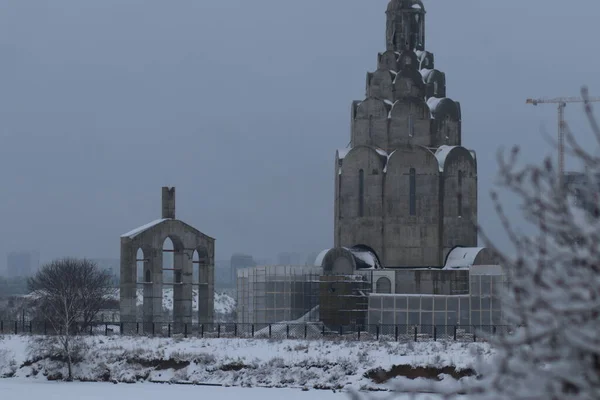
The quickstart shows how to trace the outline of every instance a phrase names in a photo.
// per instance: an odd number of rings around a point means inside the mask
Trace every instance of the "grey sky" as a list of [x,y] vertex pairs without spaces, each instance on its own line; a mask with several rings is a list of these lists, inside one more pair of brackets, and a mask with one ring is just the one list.
[[[376,53],[384,50],[386,0],[174,0],[88,0],[32,1],[0,0],[0,247],[0,267],[8,250],[39,248],[43,261],[58,256],[118,257],[120,234],[160,216],[160,186],[177,185],[179,217],[217,239],[217,258],[227,258],[234,251],[245,251],[262,258],[284,250],[315,251],[332,245],[333,161],[336,149],[348,145],[351,100],[364,98],[365,73],[376,68]],[[493,232],[495,220],[488,194],[495,176],[497,147],[521,144],[528,160],[538,159],[550,150],[539,129],[555,134],[555,108],[525,106],[527,96],[577,95],[582,83],[600,95],[598,41],[600,4],[597,0],[550,0],[431,0],[427,1],[427,49],[435,53],[437,68],[447,73],[449,97],[461,101],[463,112],[463,144],[479,152],[480,222]],[[592,143],[580,109],[573,105],[566,113],[584,142]]]

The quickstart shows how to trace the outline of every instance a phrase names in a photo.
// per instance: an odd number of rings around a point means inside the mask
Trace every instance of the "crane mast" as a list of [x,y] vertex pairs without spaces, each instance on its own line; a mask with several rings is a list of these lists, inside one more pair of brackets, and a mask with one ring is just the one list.
[[564,144],[565,140],[565,131],[566,127],[565,120],[565,110],[567,103],[600,102],[600,97],[594,97],[585,99],[581,97],[559,97],[557,98],[553,98],[527,99],[526,104],[531,104],[535,106],[542,104],[557,104],[558,112],[558,165],[559,179],[562,180],[565,172],[565,160],[564,156],[565,152],[565,148]]

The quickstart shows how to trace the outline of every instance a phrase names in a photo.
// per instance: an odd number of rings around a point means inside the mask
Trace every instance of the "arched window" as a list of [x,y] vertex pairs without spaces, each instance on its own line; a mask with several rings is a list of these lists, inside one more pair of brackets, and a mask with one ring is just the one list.
[[416,172],[414,168],[410,168],[409,179],[409,207],[410,215],[412,216],[416,215]]
[[359,178],[358,187],[359,191],[358,208],[358,213],[359,217],[363,217],[364,215],[364,170],[361,169],[359,172]]
[[385,277],[380,277],[376,282],[376,293],[389,294],[391,294],[391,282],[389,278]]
[[462,191],[463,183],[463,171],[458,170],[458,181],[457,202],[457,214],[459,217],[462,216],[463,211],[462,202],[462,197],[463,189]]

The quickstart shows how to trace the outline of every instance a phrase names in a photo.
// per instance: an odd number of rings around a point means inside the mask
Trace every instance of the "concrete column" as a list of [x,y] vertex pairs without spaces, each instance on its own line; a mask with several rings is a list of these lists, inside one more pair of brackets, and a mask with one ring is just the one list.
[[[198,267],[199,267],[198,306],[198,319],[199,323],[211,323],[214,321],[211,317],[212,313],[210,309],[210,303],[209,280],[210,273],[209,266],[205,264],[199,264]],[[214,292],[213,294],[213,303],[214,301]]]
[[137,249],[134,249],[130,239],[121,237],[120,273],[120,321],[125,322],[136,321],[136,257]]
[[154,332],[159,335],[161,327],[159,323],[163,321],[163,312],[162,308],[163,298],[163,285],[162,256],[162,249],[149,249],[145,255],[148,260],[145,267],[151,271],[152,281],[144,291],[144,332],[149,334],[153,331],[152,323],[156,323],[154,327]]
[[178,283],[174,285],[174,300],[173,322],[175,322],[174,331],[177,333],[182,333],[184,324],[190,324],[192,321],[192,261],[184,251],[177,251],[174,255],[174,266],[177,270],[175,276],[176,282],[178,279]]

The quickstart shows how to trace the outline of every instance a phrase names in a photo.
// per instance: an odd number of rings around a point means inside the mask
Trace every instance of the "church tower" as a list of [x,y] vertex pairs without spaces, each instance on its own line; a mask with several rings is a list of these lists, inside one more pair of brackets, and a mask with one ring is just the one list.
[[447,97],[445,73],[435,69],[434,55],[425,50],[425,9],[421,0],[391,0],[387,8],[386,51],[378,55],[376,70],[367,74],[365,100],[353,101],[351,111],[351,139],[350,146],[337,152],[335,164],[335,246],[350,248],[357,246],[371,249],[384,267],[415,267],[443,265],[446,255],[456,246],[472,247],[477,245],[477,169],[475,153],[462,146],[460,104]]

